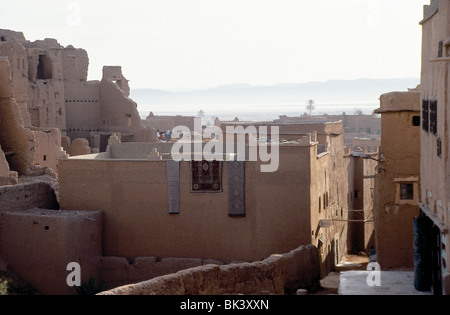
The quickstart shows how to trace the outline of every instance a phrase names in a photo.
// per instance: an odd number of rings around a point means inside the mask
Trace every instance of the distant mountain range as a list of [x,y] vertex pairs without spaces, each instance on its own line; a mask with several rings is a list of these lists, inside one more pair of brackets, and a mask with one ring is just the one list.
[[307,100],[311,99],[318,103],[358,102],[377,103],[380,95],[391,91],[405,91],[409,88],[415,88],[420,82],[420,78],[399,78],[397,79],[368,79],[346,80],[333,80],[322,82],[290,83],[265,86],[254,86],[246,84],[237,84],[227,85],[201,90],[179,91],[168,91],[152,89],[132,89],[130,97],[140,105],[170,105],[191,104],[195,105],[206,104],[247,104],[282,103],[305,104]]

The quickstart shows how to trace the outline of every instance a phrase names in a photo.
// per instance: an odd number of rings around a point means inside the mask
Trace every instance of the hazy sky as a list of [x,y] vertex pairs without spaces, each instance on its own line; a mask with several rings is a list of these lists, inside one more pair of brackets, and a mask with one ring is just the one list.
[[55,38],[64,46],[70,45],[87,50],[90,58],[89,79],[100,79],[102,65],[120,65],[132,88],[179,89],[202,88],[225,84],[240,83],[259,85],[340,79],[420,77],[421,39],[421,28],[418,23],[422,18],[424,4],[429,4],[430,0],[191,0],[13,0],[1,0],[3,4],[0,13],[0,27],[23,32],[27,39],[32,41],[46,37]]

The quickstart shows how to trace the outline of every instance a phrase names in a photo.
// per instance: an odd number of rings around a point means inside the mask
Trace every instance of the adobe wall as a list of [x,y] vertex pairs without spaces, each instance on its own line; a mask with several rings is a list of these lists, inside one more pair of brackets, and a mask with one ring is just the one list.
[[245,217],[232,217],[228,215],[228,195],[227,162],[223,162],[222,175],[223,192],[219,193],[191,193],[190,162],[180,162],[180,214],[169,214],[166,168],[166,161],[101,160],[92,155],[92,159],[74,158],[59,161],[59,173],[61,210],[102,210],[105,214],[104,237],[104,255],[109,256],[139,257],[144,256],[171,257],[190,257],[249,261],[258,260],[273,253],[283,252],[302,244],[311,244],[309,190],[309,168],[305,166],[314,152],[315,146],[287,146],[280,148],[280,162],[278,171],[273,173],[260,173],[260,162],[245,162]]
[[[129,99],[129,89],[128,80],[122,75],[121,66],[104,66],[102,81],[87,81],[89,61],[87,52],[83,49],[77,49],[72,46],[63,47],[56,39],[48,38],[32,42],[25,39],[22,33],[6,30],[0,30],[0,55],[5,63],[2,94],[15,99],[11,101],[21,115],[20,122],[14,122],[17,126],[25,128],[58,128],[62,136],[68,135],[71,139],[84,138],[90,141],[92,134],[102,132],[122,132],[124,141],[148,141],[157,142],[156,131],[142,126],[136,103]],[[0,129],[1,135],[9,140],[0,140],[5,152],[16,152],[10,167],[21,174],[31,173],[24,164],[33,165],[33,159],[37,166],[48,164],[41,158],[45,155],[54,160],[58,157],[53,148],[49,148],[48,152],[43,153],[42,149],[48,144],[40,144],[41,152],[35,159],[30,152],[26,158],[22,151],[33,150],[31,135],[25,133],[24,138],[31,143],[21,143]],[[23,132],[15,132],[16,136],[22,136]],[[2,117],[8,117],[3,112]],[[23,145],[24,149],[16,147]],[[9,65],[6,69],[6,60]],[[11,146],[16,146],[13,151]]]
[[0,30],[0,35],[1,41],[12,41],[12,40],[16,41],[20,43],[25,43],[26,41],[23,32],[19,32],[11,30],[3,29]]
[[88,73],[89,60],[87,50],[74,48],[71,44],[63,50],[62,55],[62,67],[64,80],[65,84],[70,83],[78,83],[87,81]]
[[23,128],[23,126],[17,104],[13,99],[4,99],[0,98],[0,143],[5,153],[9,153],[10,155],[9,165],[11,169],[20,173],[21,174],[28,174],[32,173],[32,167],[34,163],[35,154],[33,150],[34,148],[34,133],[28,129]]
[[346,147],[347,146],[354,149],[355,151],[361,149],[364,151],[371,152],[378,152],[380,144],[380,135],[376,135],[372,137],[368,138],[367,137],[361,138],[360,136],[359,138],[357,134],[345,134],[344,139]]
[[[397,91],[385,93],[380,96],[380,108],[376,110],[376,113],[381,113],[389,111],[420,111],[420,91],[413,89],[409,91]],[[383,131],[383,124],[382,129]]]
[[[28,100],[28,59],[26,50],[18,41],[14,41],[12,42],[0,42],[0,56],[6,56],[8,59],[11,66],[12,76],[12,91],[11,96],[16,100],[23,118],[25,127],[31,127],[31,122],[27,104]],[[5,35],[7,39],[9,36]]]
[[102,120],[104,120],[104,128],[108,128],[110,130],[116,130],[125,133],[130,132],[133,130],[142,129],[141,120],[137,108],[137,104],[128,97],[125,91],[121,90],[117,84],[104,78],[103,78],[99,85],[100,96],[102,100],[101,104]]
[[[66,132],[72,141],[78,138],[84,138],[92,142],[92,136],[99,133],[105,132],[115,132],[123,134],[122,138],[126,141],[132,141],[153,142],[158,141],[156,135],[156,131],[151,128],[144,128],[141,122],[137,109],[137,104],[127,97],[126,93],[115,83],[104,78],[102,81],[93,81],[81,82],[73,81],[65,82],[65,106],[67,114],[67,127]],[[90,143],[91,148],[100,148],[98,144]]]
[[172,129],[177,126],[187,126],[190,130],[194,130],[194,119],[197,117],[191,116],[185,116],[179,115],[171,116],[167,116],[153,115],[151,112],[142,122],[144,126],[153,128],[159,131],[167,131]]
[[66,129],[67,134],[72,140],[83,137],[89,140],[90,132],[99,131],[101,128],[101,115],[99,85],[99,81],[90,81],[88,82],[65,82],[65,102],[67,122]]
[[[349,243],[349,252],[357,253],[361,251],[368,252],[371,245],[375,245],[374,208],[374,199],[375,179],[377,162],[374,160],[350,156],[345,159],[348,161],[348,174],[349,188],[347,197],[349,204],[349,210],[348,219],[353,220],[361,220],[348,223]],[[370,220],[366,222],[362,222],[362,220]]]
[[[227,127],[233,127],[242,126],[245,128],[249,126],[254,126],[258,131],[262,127],[267,127],[268,132],[271,132],[273,126],[277,126],[279,130],[280,139],[294,140],[298,140],[302,135],[306,135],[314,132],[318,135],[325,137],[331,134],[343,134],[342,121],[327,121],[317,122],[313,121],[303,122],[280,122],[276,121],[270,122],[234,122],[228,121],[226,122],[218,122],[218,125],[225,134]],[[319,142],[322,143],[320,140],[319,138]]]
[[[119,142],[115,143],[110,143],[107,151],[109,155],[106,158],[124,160],[139,160],[146,159],[151,151],[155,149],[160,153],[163,159],[172,159],[171,154],[173,143],[168,143],[162,142],[158,143],[124,142]],[[234,152],[241,152],[237,140],[233,147]],[[186,147],[190,149],[191,153],[196,151],[196,144],[192,144]],[[249,147],[247,144],[244,149],[247,160],[249,156]],[[223,152],[226,152],[228,143],[223,143]],[[207,142],[202,142],[202,149],[203,150]],[[219,142],[216,142],[217,146],[219,146]],[[183,152],[184,148],[179,150]]]
[[347,133],[352,133],[381,134],[381,123],[380,118],[374,115],[340,115],[341,118],[343,122],[344,130]]
[[2,186],[0,188],[0,212],[25,210],[33,207],[37,207],[51,209],[58,209],[58,204],[53,189],[48,184],[41,182],[37,183],[27,183],[14,185]]
[[[450,181],[450,168],[448,138],[448,132],[450,125],[450,119],[448,93],[450,89],[450,83],[448,76],[450,65],[448,61],[450,57],[450,31],[448,22],[450,17],[450,6],[448,1],[433,0],[429,6],[425,8],[422,24],[422,60],[420,94],[421,100],[437,100],[437,130],[436,134],[422,130],[420,134],[421,144],[421,201],[442,225],[450,227],[450,197],[449,193]],[[442,140],[442,156],[437,155],[438,139]],[[442,57],[438,59],[439,41],[443,42]],[[447,251],[446,262],[450,261],[450,251]],[[446,232],[446,241],[450,242],[450,234]]]
[[[60,66],[60,53],[58,49],[48,47],[55,47],[53,41],[48,40],[41,42],[0,42],[0,51],[2,66],[2,74],[0,79],[2,86],[0,100],[2,104],[1,115],[3,122],[0,127],[0,142],[7,156],[9,165],[11,169],[21,174],[32,175],[37,169],[33,166],[47,166],[57,172],[56,163],[60,145],[60,130],[64,130],[65,124],[64,97],[62,79],[62,72]],[[51,80],[42,80],[37,77],[37,71],[41,56],[47,58],[48,71],[51,72]],[[41,47],[46,47],[45,55],[42,51]]]
[[13,90],[12,86],[11,67],[7,57],[0,57],[0,115],[0,144],[4,153],[9,152],[10,157],[9,162],[10,169],[18,172],[21,174],[28,174],[32,173],[33,162],[35,157],[34,150],[34,133],[24,127],[24,121],[18,104],[12,96]]
[[[9,211],[23,211],[35,207],[50,209],[58,209],[59,206],[53,189],[47,183],[27,183],[23,184],[18,184],[14,185],[0,186],[0,234],[2,227],[1,215]],[[0,237],[0,249],[1,247],[2,241]]]
[[77,294],[76,290],[66,284],[69,273],[74,270],[68,267],[68,263],[75,262],[80,265],[80,277],[81,283],[87,283],[90,277],[99,279],[101,266],[100,261],[102,253],[101,240],[101,212],[97,211],[60,211],[34,208],[26,211],[9,211],[2,214],[1,249],[1,257],[8,265],[9,270],[20,276],[25,282],[29,283],[41,293],[49,295],[56,294]]
[[[190,116],[185,116],[177,115],[173,117],[174,121],[174,127],[179,126],[185,126],[189,128],[190,130],[194,130],[194,121],[196,117]],[[170,128],[169,130],[171,130]]]
[[105,282],[105,291],[119,286],[148,280],[156,277],[178,272],[178,271],[190,268],[211,264],[221,265],[226,263],[218,260],[195,258],[186,258],[168,257],[160,259],[153,256],[141,257],[137,257],[130,261],[127,257],[105,256],[101,260],[101,274],[100,278]]
[[310,180],[311,190],[311,242],[309,242],[318,248],[321,265],[321,275],[324,276],[329,272],[334,261],[333,253],[331,250],[331,244],[334,239],[334,227],[326,228],[321,228],[318,222],[322,219],[331,219],[333,213],[329,204],[327,206],[327,194],[330,201],[329,181],[330,177],[329,171],[327,175],[330,158],[330,153],[323,153],[317,157],[316,163],[311,163],[311,176]]
[[142,120],[142,124],[147,127],[151,127],[156,129],[158,131],[164,131],[171,130],[176,126],[174,123],[174,117],[172,116],[149,116],[144,120]]
[[271,256],[263,260],[250,263],[234,263],[226,265],[220,265],[212,264],[190,268],[142,282],[123,286],[99,293],[99,295],[208,295],[231,294],[291,294],[300,288],[312,290],[319,286],[320,273],[319,266],[319,255],[316,247],[310,245],[299,247],[285,254]]
[[[450,69],[450,30],[449,26],[450,12],[450,6],[449,1],[441,0],[431,0],[429,5],[424,6],[424,18],[420,23],[422,27],[422,54],[420,96],[422,101],[429,101],[434,100],[438,103],[435,116],[436,126],[436,133],[422,129],[420,135],[421,158],[420,167],[420,208],[425,215],[432,220],[441,233],[441,259],[443,283],[442,284],[444,294],[450,294],[450,276],[448,264],[450,260],[450,251],[444,247],[450,243],[450,234],[447,229],[450,225],[450,197],[449,193],[450,181],[450,165],[448,140],[449,136],[450,120],[448,93],[450,89],[450,83],[448,76]],[[429,124],[431,124],[432,117],[430,108]],[[421,110],[422,122],[425,117],[423,110]],[[428,106],[427,102],[421,105]]]
[[[348,252],[348,222],[347,224],[349,206],[347,197],[349,192],[347,163],[344,157],[345,153],[343,138],[341,122],[336,122],[329,125],[328,132],[317,136],[318,141],[323,144],[324,152],[318,153],[316,159],[311,165],[311,220],[312,229],[311,234],[311,243],[318,247],[321,260],[322,275],[326,275],[333,267],[337,263],[339,263],[344,254]],[[320,227],[320,220],[330,220],[333,219],[333,224],[329,227]]]
[[[376,111],[381,113],[381,125],[382,129],[380,155],[382,162],[379,168],[376,192],[378,194],[376,210],[376,244],[379,263],[383,269],[400,268],[413,268],[413,218],[419,214],[419,182],[421,151],[420,146],[420,126],[413,126],[412,117],[420,114],[420,94],[418,90],[408,92],[396,92],[383,94],[380,99],[380,108]],[[399,189],[401,181],[414,184],[414,200],[400,200]]]
[[380,118],[374,115],[349,115],[345,114],[339,115],[328,115],[324,115],[302,116],[290,117],[285,115],[279,117],[279,119],[274,121],[285,122],[295,122],[314,121],[318,122],[322,121],[337,121],[341,120],[343,123],[343,128],[346,133],[356,133],[381,134],[381,123]]
[[6,177],[10,175],[10,169],[4,153],[0,145],[0,177]]
[[113,82],[118,85],[119,88],[124,92],[127,97],[129,97],[130,93],[130,88],[128,82],[128,81],[123,75],[121,66],[104,66],[102,72],[102,76],[105,80]]
[[70,155],[73,156],[82,155],[91,154],[91,148],[87,139],[83,138],[77,138],[73,140],[71,144]]
[[35,138],[36,143],[35,150],[35,155],[34,164],[43,167],[48,167],[57,172],[57,160],[61,147],[61,133],[59,129],[55,128],[50,129],[38,128],[32,128]]
[[[59,128],[63,133],[66,128],[65,104],[63,75],[62,64],[62,47],[54,40],[47,39],[42,42],[38,41],[24,45],[27,49],[28,61],[28,99],[27,104],[31,119],[31,125],[37,127],[44,127]],[[42,68],[45,70],[37,71]]]

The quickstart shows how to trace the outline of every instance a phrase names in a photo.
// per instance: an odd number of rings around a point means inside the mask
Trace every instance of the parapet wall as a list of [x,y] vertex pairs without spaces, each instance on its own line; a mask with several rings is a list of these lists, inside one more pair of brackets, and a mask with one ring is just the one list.
[[35,288],[39,293],[48,295],[63,294],[68,295],[77,293],[73,287],[68,285],[67,278],[70,270],[69,263],[78,263],[81,269],[79,275],[81,283],[87,283],[90,278],[96,279],[100,276],[101,243],[101,235],[102,213],[98,211],[63,211],[34,208],[26,211],[9,211],[2,214],[2,231],[1,258],[8,265],[8,269]]
[[154,278],[150,280],[123,286],[99,293],[99,295],[209,295],[232,294],[289,294],[300,288],[313,289],[318,286],[320,277],[319,256],[317,248],[312,245],[298,247],[287,254],[273,255],[261,261],[238,263],[234,263],[226,265],[209,264],[178,271],[178,272]]
[[393,92],[385,93],[380,96],[380,108],[374,111],[377,113],[382,113],[388,111],[420,111],[420,107],[421,103],[420,98],[420,91],[417,89],[412,89],[408,91],[397,91]]
[[130,261],[125,257],[109,256],[104,256],[101,260],[101,278],[105,285],[105,289],[112,289],[116,287],[148,280],[157,277],[177,272],[181,270],[212,264],[222,265],[225,262],[210,259],[192,258],[177,258],[171,257],[159,259],[156,257],[151,256],[143,257],[137,257]]

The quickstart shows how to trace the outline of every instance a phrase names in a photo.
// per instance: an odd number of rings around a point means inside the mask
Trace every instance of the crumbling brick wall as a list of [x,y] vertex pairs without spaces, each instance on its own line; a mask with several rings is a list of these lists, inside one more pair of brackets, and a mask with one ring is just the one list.
[[234,263],[226,265],[211,264],[190,268],[142,282],[119,287],[99,293],[102,295],[207,295],[230,294],[289,294],[300,288],[313,289],[319,285],[320,273],[318,249],[312,245],[299,247],[284,255],[273,255],[261,261],[254,262]]

